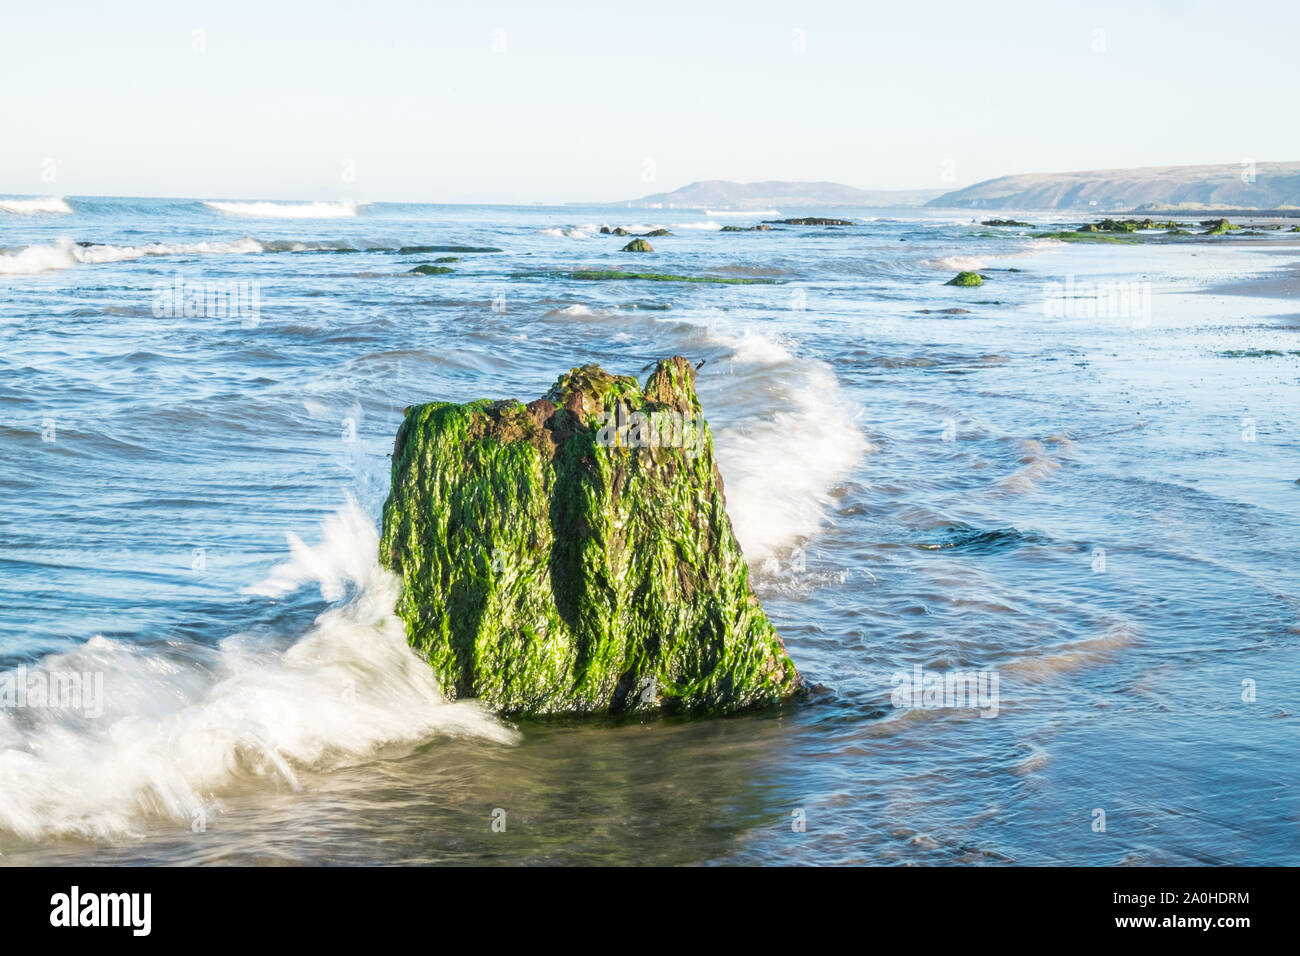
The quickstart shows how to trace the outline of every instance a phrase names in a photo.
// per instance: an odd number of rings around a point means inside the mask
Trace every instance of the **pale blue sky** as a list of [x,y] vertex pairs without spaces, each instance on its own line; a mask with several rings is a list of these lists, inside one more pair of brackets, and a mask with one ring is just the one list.
[[1182,163],[1300,160],[1300,127],[1291,113],[1300,78],[1293,42],[1300,33],[1300,4],[1292,2],[1049,2],[961,3],[671,2],[403,2],[399,0],[223,3],[164,2],[9,4],[0,31],[0,108],[5,138],[0,155],[0,193],[491,202],[620,200],[705,179],[827,179],[867,188],[944,188],[1011,173]]

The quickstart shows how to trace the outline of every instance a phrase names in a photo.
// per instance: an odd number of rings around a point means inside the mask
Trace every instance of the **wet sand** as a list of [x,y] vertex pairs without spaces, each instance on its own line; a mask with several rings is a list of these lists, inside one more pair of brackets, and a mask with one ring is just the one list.
[[[1263,274],[1201,289],[1203,294],[1241,296],[1290,300],[1300,303],[1300,258],[1282,265]],[[1280,255],[1300,255],[1300,242],[1283,240],[1264,243],[1245,238],[1235,240],[1229,239],[1224,242],[1258,251],[1264,249],[1276,252]],[[1300,312],[1284,316],[1300,324]]]

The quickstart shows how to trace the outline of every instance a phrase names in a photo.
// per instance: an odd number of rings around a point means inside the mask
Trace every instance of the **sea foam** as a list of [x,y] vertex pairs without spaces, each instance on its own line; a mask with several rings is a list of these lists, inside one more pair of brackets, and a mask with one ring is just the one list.
[[33,274],[48,271],[70,268],[78,264],[93,264],[126,261],[152,256],[210,254],[233,255],[261,253],[265,250],[264,245],[253,239],[246,237],[232,241],[185,243],[153,243],[139,246],[95,245],[80,245],[66,238],[49,244],[24,247],[15,251],[0,252],[0,275]]
[[[796,343],[749,329],[742,332],[711,330],[710,339],[730,350],[727,365],[731,380],[710,387],[725,404],[734,404],[735,424],[713,424],[714,442],[719,465],[725,481],[729,515],[748,562],[758,566],[818,533],[828,522],[833,487],[851,472],[864,455],[875,450],[856,421],[861,409],[844,397],[832,369],[824,362],[798,357]],[[706,398],[707,411],[714,396]]]
[[205,201],[204,206],[231,215],[261,218],[283,218],[316,219],[350,218],[357,216],[359,208],[366,204],[352,201],[297,203],[280,203],[263,201],[243,202],[219,201]]
[[61,708],[0,709],[0,828],[30,839],[67,835],[106,839],[140,831],[146,821],[163,819],[190,826],[221,810],[221,796],[244,782],[269,781],[285,789],[300,789],[311,775],[370,758],[385,744],[411,744],[439,736],[466,736],[508,745],[518,734],[472,702],[447,702],[426,663],[407,645],[403,623],[393,611],[400,583],[376,563],[377,532],[370,518],[351,501],[325,521],[321,542],[312,547],[291,536],[289,558],[246,593],[261,596],[280,595],[315,584],[332,605],[293,643],[237,633],[213,648],[184,640],[136,644],[96,637],[72,651],[46,657],[30,671],[103,674],[103,716],[94,717]]
[[22,215],[47,214],[55,214],[62,215],[71,214],[73,210],[63,198],[55,197],[20,199],[0,199],[0,212],[4,212]]

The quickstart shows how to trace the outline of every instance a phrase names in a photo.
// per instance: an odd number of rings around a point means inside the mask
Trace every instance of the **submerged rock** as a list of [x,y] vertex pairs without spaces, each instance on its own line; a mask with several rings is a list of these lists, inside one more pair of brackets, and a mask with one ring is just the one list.
[[628,243],[622,250],[624,252],[653,252],[654,250],[650,243],[642,238],[637,238]]
[[451,268],[446,266],[427,264],[421,264],[409,270],[408,274],[431,275],[436,275],[449,274],[455,271]]
[[965,287],[976,287],[984,285],[984,276],[976,272],[968,271],[961,271],[953,278],[944,284]]
[[426,655],[445,691],[454,697],[476,697],[501,712],[522,715],[648,711],[722,713],[779,701],[802,691],[805,685],[750,586],[748,570],[727,515],[721,479],[695,388],[695,370],[686,358],[660,361],[644,386],[589,364],[561,376],[545,397],[524,405],[514,400],[427,404],[408,408],[394,444],[392,490],[384,508],[380,560],[402,579],[399,606],[411,644]]
[[763,223],[804,226],[851,226],[857,224],[850,220],[816,217],[797,218],[774,220],[765,220]]

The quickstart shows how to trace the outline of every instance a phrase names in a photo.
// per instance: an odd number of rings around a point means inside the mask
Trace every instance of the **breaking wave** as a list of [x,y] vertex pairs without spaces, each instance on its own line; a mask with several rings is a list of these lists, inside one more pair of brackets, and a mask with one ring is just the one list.
[[261,218],[287,218],[320,219],[349,218],[356,216],[360,207],[367,204],[352,201],[297,203],[281,203],[264,201],[248,202],[205,201],[203,205],[214,210],[232,215]]
[[63,215],[70,214],[74,211],[63,198],[57,197],[28,199],[0,199],[0,212],[5,212],[23,215],[46,214],[56,214]]
[[472,702],[447,702],[428,667],[407,644],[402,621],[393,612],[399,582],[376,562],[377,532],[370,518],[352,501],[324,522],[322,540],[313,547],[290,535],[290,557],[245,593],[276,597],[313,584],[331,604],[300,637],[235,634],[214,647],[183,641],[133,644],[97,637],[72,651],[48,656],[28,670],[35,675],[102,674],[101,713],[65,707],[0,708],[0,828],[26,838],[69,835],[104,839],[135,832],[149,819],[187,823],[222,811],[220,797],[244,784],[269,783],[297,791],[314,775],[373,757],[383,745],[415,743],[439,736],[469,736],[503,744],[515,742],[518,734]]
[[541,234],[561,238],[586,239],[591,238],[591,232],[596,227],[588,226],[584,227],[572,226],[567,226],[563,227],[553,227],[540,230]]
[[725,480],[728,512],[749,564],[760,565],[815,534],[828,522],[832,502],[831,492],[873,448],[856,421],[861,409],[845,398],[833,372],[826,363],[796,356],[794,342],[748,329],[741,333],[711,331],[710,339],[729,350],[730,377],[705,401],[706,408],[733,405],[737,420],[735,424],[718,423],[712,427],[719,466]]
[[237,240],[221,242],[176,243],[153,243],[140,246],[119,246],[108,244],[78,243],[65,239],[50,244],[30,246],[13,251],[0,252],[0,275],[32,274],[69,268],[79,264],[119,262],[153,256],[206,254],[236,255],[264,252],[263,244],[246,237]]

